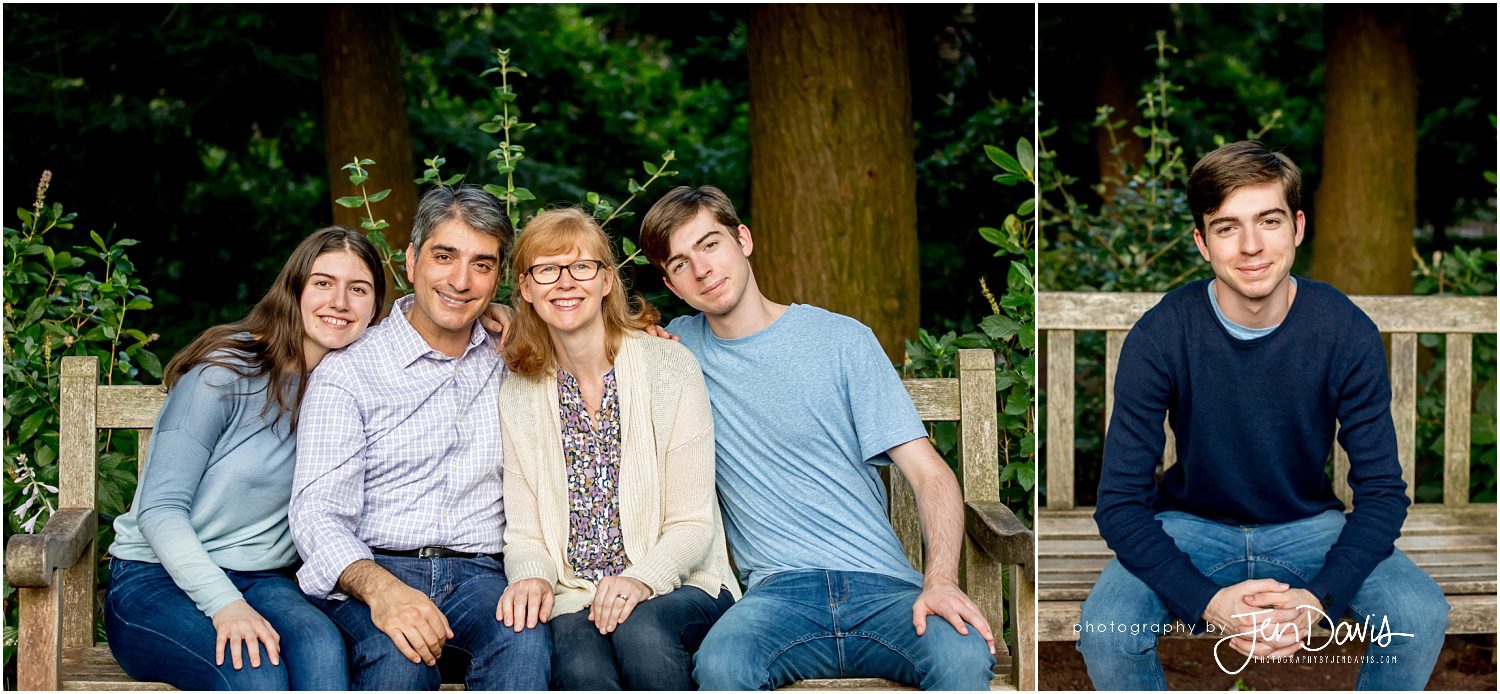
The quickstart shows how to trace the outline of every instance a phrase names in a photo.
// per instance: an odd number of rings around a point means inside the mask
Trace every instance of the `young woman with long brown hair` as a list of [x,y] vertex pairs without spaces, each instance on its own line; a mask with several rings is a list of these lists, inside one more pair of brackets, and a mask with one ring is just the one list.
[[510,261],[519,282],[503,354],[511,374],[500,387],[506,520],[504,557],[509,584],[496,615],[518,631],[547,621],[553,637],[552,686],[557,689],[693,690],[692,656],[706,632],[738,595],[738,584],[730,571],[715,493],[712,419],[703,378],[690,352],[674,342],[644,335],[658,313],[643,301],[630,308],[607,236],[590,216],[572,208],[541,213],[528,224]]
[[299,558],[288,529],[287,512],[296,457],[295,425],[306,378],[328,352],[347,346],[365,331],[383,304],[386,286],[378,253],[362,233],[332,226],[314,233],[298,244],[268,292],[242,321],[209,328],[170,361],[163,376],[168,395],[155,425],[147,459],[131,510],[116,520],[105,622],[112,652],[124,670],[137,680],[166,682],[182,690],[348,689],[344,641],[334,624],[301,594],[293,573]]

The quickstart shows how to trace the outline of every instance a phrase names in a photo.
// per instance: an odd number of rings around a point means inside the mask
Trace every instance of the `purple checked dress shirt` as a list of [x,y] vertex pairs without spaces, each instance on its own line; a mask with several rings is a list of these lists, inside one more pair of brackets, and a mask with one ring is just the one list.
[[501,552],[504,526],[497,396],[504,370],[491,336],[476,322],[466,353],[455,360],[430,347],[405,318],[414,301],[409,295],[397,301],[390,315],[348,348],[328,354],[312,374],[301,408],[297,433],[297,462],[289,513],[291,533],[304,562],[297,575],[303,592],[316,597],[345,598],[335,590],[339,576],[354,561],[372,558],[371,548],[406,550],[432,545],[476,554]]

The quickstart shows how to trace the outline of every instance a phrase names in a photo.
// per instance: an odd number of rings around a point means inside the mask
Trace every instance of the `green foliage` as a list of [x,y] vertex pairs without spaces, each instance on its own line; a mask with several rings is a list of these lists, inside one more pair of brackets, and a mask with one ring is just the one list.
[[[1184,89],[1167,79],[1168,53],[1177,50],[1166,42],[1165,32],[1157,32],[1155,45],[1157,73],[1142,89],[1138,105],[1144,123],[1125,131],[1126,120],[1115,118],[1112,107],[1098,106],[1093,125],[1107,134],[1119,174],[1106,176],[1093,190],[1103,201],[1096,213],[1068,188],[1078,180],[1063,173],[1055,162],[1056,153],[1042,145],[1042,206],[1050,231],[1041,244],[1042,285],[1052,290],[1097,291],[1164,291],[1205,270],[1191,240],[1192,219],[1185,192],[1188,171],[1181,142],[1174,134],[1171,123],[1177,112],[1175,95]],[[1143,163],[1129,162],[1123,154],[1130,138],[1139,143],[1145,154]]]
[[[137,243],[130,239],[111,240],[92,230],[86,236],[74,231],[75,213],[66,213],[60,203],[45,203],[52,172],[43,172],[32,207],[18,209],[19,228],[4,228],[4,406],[5,536],[38,531],[58,507],[59,395],[62,356],[98,356],[104,382],[116,385],[138,384],[143,371],[155,380],[162,376],[162,364],[148,347],[155,339],[126,320],[152,308],[152,301],[125,249]],[[134,434],[108,435],[99,441],[98,510],[109,515],[124,511],[134,483]],[[7,625],[16,624],[15,608],[8,585],[6,591]],[[10,663],[15,636],[8,626],[5,636],[6,662]]]
[[[979,281],[980,291],[993,312],[979,321],[979,331],[958,336],[952,330],[937,338],[924,329],[919,331],[918,339],[906,341],[907,360],[906,371],[910,377],[955,377],[958,349],[987,347],[996,353],[995,377],[999,410],[997,414],[1002,465],[999,492],[1002,500],[1028,525],[1034,514],[1032,490],[1036,483],[1035,450],[1035,282],[1032,264],[1034,197],[1027,197],[1004,221],[1001,228],[983,227],[978,234],[998,249],[993,255],[1009,259],[1006,292],[997,300],[982,277]],[[988,158],[1002,171],[993,180],[1006,185],[1024,183],[1034,191],[1034,152],[1029,140],[1019,139],[1014,155],[994,146],[983,147]],[[936,423],[929,426],[938,451],[955,467],[959,464],[957,428],[955,423]]]
[[[504,179],[504,184],[483,184],[483,189],[506,203],[506,212],[520,234],[524,232],[525,213],[520,204],[538,200],[529,190],[515,186],[515,176],[525,155],[525,148],[512,142],[512,137],[533,129],[537,124],[519,121],[519,112],[513,106],[519,94],[509,80],[510,75],[527,76],[526,72],[511,64],[510,49],[496,49],[496,65],[480,72],[480,77],[499,74],[502,85],[495,89],[500,110],[490,120],[477,126],[480,132],[501,135],[497,146],[490,150],[486,158],[495,162],[496,174]],[[365,194],[364,184],[369,179],[368,170],[376,162],[357,157],[342,169],[351,171],[350,183],[361,187],[361,195],[339,198],[334,202],[348,208],[365,207],[369,216],[362,219],[362,225],[397,282],[398,296],[411,291],[400,269],[405,261],[404,251],[391,248],[381,230],[387,226],[384,220],[374,221],[370,205],[385,198],[389,190],[370,195]],[[658,180],[679,174],[667,166],[677,159],[674,150],[668,150],[661,154],[661,164],[644,161],[640,164],[646,177],[645,184],[629,178],[626,184],[628,195],[619,205],[591,190],[584,195],[584,203],[606,231],[612,221],[635,214],[624,209]],[[455,185],[465,177],[459,174],[443,180],[439,168],[448,161],[441,155],[422,160],[428,167],[415,183],[442,186]],[[622,234],[619,238],[622,259],[620,266],[649,264],[635,242]],[[496,301],[508,302],[516,280],[507,267],[497,290]],[[540,208],[531,210],[533,216]]]
[[[1496,334],[1479,334],[1474,336],[1471,359],[1473,373],[1471,387],[1472,407],[1470,415],[1470,501],[1478,503],[1494,503],[1496,499],[1497,418],[1496,363]],[[1446,394],[1443,386],[1446,360],[1446,342],[1440,335],[1424,334],[1418,338],[1422,347],[1434,350],[1434,356],[1418,374],[1417,425],[1417,476],[1415,497],[1418,502],[1441,502],[1443,493],[1442,477]],[[1495,296],[1496,286],[1496,250],[1454,248],[1451,253],[1434,252],[1430,264],[1412,249],[1415,262],[1413,293],[1421,295]]]

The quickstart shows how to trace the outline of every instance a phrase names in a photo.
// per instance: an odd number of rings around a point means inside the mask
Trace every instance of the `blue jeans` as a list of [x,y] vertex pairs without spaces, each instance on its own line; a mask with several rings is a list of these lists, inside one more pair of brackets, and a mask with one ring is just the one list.
[[716,600],[695,586],[683,586],[669,593],[641,602],[612,634],[604,635],[587,618],[589,608],[552,618],[553,658],[552,687],[559,690],[693,690],[697,688],[692,675],[694,654],[710,629],[735,602],[728,590],[722,588]]
[[731,607],[709,633],[695,657],[695,678],[704,690],[776,689],[801,679],[852,677],[881,677],[935,690],[988,690],[995,661],[978,629],[970,628],[968,636],[959,635],[947,621],[934,615],[927,618],[925,635],[918,637],[913,622],[913,604],[921,591],[920,586],[880,574],[819,570],[778,573],[762,582]]
[[[1309,518],[1284,524],[1249,526],[1225,525],[1179,511],[1162,512],[1156,516],[1179,549],[1188,554],[1196,568],[1222,587],[1267,577],[1303,590],[1323,566],[1326,554],[1336,541],[1346,522],[1342,512],[1330,510]],[[1368,617],[1374,630],[1378,630],[1383,616],[1389,620],[1389,631],[1411,633],[1412,637],[1392,636],[1388,645],[1369,642],[1356,686],[1361,690],[1424,690],[1443,644],[1449,606],[1436,583],[1398,549],[1373,570],[1350,603],[1347,614],[1360,623]],[[1172,621],[1167,610],[1155,592],[1114,559],[1110,560],[1083,606],[1077,648],[1084,656],[1094,688],[1101,690],[1166,690],[1164,672],[1156,653],[1157,634]],[[1244,656],[1224,645],[1220,651],[1227,668],[1234,669],[1244,662]],[[1316,636],[1309,641],[1316,648],[1328,638]]]
[[111,652],[123,670],[136,680],[164,682],[183,690],[346,690],[348,682],[344,643],[333,623],[302,595],[290,569],[270,571],[224,571],[249,605],[270,623],[280,637],[280,665],[272,665],[264,646],[260,646],[261,667],[252,667],[244,653],[243,668],[235,671],[227,646],[223,665],[216,665],[216,628],[159,563],[113,559],[105,615],[105,626]]
[[491,558],[433,558],[376,556],[373,560],[404,583],[426,594],[445,616],[454,635],[446,644],[438,666],[410,662],[396,647],[389,636],[374,626],[369,607],[357,599],[318,601],[349,642],[351,685],[355,690],[437,690],[442,682],[441,664],[455,656],[468,662],[463,680],[468,690],[546,690],[551,662],[551,641],[546,624],[516,632],[495,617],[499,600],[508,584],[501,563]]

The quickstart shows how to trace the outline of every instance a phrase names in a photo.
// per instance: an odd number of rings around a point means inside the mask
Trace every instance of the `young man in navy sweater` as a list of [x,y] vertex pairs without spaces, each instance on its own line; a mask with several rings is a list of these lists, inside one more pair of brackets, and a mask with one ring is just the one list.
[[[1166,689],[1155,641],[1176,617],[1197,632],[1209,628],[1228,640],[1215,652],[1226,671],[1237,671],[1250,656],[1281,657],[1322,646],[1328,637],[1309,637],[1311,623],[1347,616],[1371,628],[1358,689],[1423,689],[1441,648],[1449,608],[1438,585],[1392,544],[1399,535],[1408,503],[1397,455],[1385,355],[1378,329],[1349,299],[1331,286],[1289,274],[1306,225],[1300,206],[1300,172],[1290,159],[1253,141],[1220,147],[1195,165],[1187,185],[1197,247],[1212,268],[1215,279],[1195,281],[1168,294],[1136,323],[1122,347],[1095,515],[1101,535],[1115,553],[1082,608],[1079,645],[1096,689]],[[1337,440],[1348,454],[1354,510],[1346,514],[1323,470],[1337,431]],[[1175,432],[1178,461],[1156,482],[1153,475],[1165,443],[1164,418]]]

